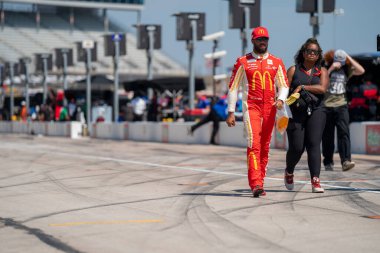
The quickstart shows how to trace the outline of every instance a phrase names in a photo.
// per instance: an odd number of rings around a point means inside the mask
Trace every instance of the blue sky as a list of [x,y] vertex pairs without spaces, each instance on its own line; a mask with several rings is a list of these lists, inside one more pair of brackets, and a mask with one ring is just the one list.
[[[241,55],[241,42],[238,29],[228,29],[228,1],[222,0],[145,0],[145,6],[141,18],[141,24],[161,24],[163,30],[162,51],[187,68],[188,52],[185,48],[185,41],[176,41],[176,27],[175,18],[172,14],[180,12],[206,12],[206,35],[220,31],[225,31],[226,35],[221,39],[219,50],[227,50],[227,55],[223,59],[222,64],[216,72],[229,74],[227,69],[233,65],[236,58]],[[350,54],[376,51],[376,38],[380,31],[380,23],[379,18],[380,0],[336,0],[336,9],[344,9],[344,15],[338,16],[329,13],[323,14],[323,21],[318,39],[324,51],[335,48],[341,48]],[[287,68],[293,64],[293,57],[303,42],[312,35],[312,29],[309,23],[309,14],[295,13],[296,0],[261,0],[261,25],[267,27],[270,33],[269,50],[272,54],[282,58]],[[197,75],[207,75],[212,73],[206,66],[203,54],[211,52],[212,42],[206,41],[200,41],[196,43],[195,62]],[[112,11],[110,15],[111,19],[135,33],[135,30],[132,25],[136,23],[137,15],[132,12]]]

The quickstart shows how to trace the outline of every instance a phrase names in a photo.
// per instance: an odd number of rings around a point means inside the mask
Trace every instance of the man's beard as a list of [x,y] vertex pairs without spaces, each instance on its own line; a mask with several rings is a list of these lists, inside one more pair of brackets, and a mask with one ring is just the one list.
[[268,47],[266,46],[263,50],[262,48],[258,46],[259,47],[254,46],[254,51],[260,54],[262,54],[266,53]]

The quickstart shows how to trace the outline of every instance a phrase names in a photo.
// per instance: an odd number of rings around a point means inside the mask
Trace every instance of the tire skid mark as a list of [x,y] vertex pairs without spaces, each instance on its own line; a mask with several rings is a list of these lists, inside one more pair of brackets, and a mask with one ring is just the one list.
[[[114,173],[107,173],[94,175],[78,176],[74,177],[58,178],[57,180],[65,181],[66,180],[76,179],[87,178],[103,176],[115,174],[119,174],[122,172],[116,172]],[[44,179],[42,180],[34,181],[23,183],[11,185],[0,186],[0,189],[5,188],[16,187],[20,186],[24,186],[34,184],[36,184],[50,182],[50,180],[48,179]]]
[[[203,239],[205,243],[209,244],[211,246],[216,246],[222,249],[227,246],[224,240],[216,233],[213,230],[207,223],[211,221],[214,223],[215,217],[210,218],[208,207],[205,202],[205,196],[207,195],[203,194],[199,195],[195,194],[195,198],[193,198],[191,203],[186,213],[186,218],[188,223],[192,228],[199,236],[199,237]],[[233,181],[233,179],[226,179],[222,180],[214,181],[212,186],[204,187],[200,193],[208,192],[216,187],[225,183]],[[204,211],[207,211],[206,215]]]
[[76,191],[68,187],[49,173],[44,173],[51,183],[55,184],[57,186],[65,192],[77,197],[81,199],[84,199],[94,201],[99,201],[104,202],[104,200],[99,199],[95,198],[79,193]]
[[5,226],[24,231],[31,235],[35,236],[37,238],[42,242],[60,251],[68,253],[83,253],[83,251],[78,250],[51,235],[47,234],[43,231],[39,229],[29,227],[24,225],[20,222],[18,222],[10,218],[1,218],[0,216],[0,223],[3,223]]
[[[212,209],[207,203],[205,198],[208,194],[204,194],[196,197],[193,201],[194,207],[188,211],[193,210],[198,215],[198,219],[202,222],[199,224],[193,224],[193,226],[198,225],[207,228],[207,231],[211,231],[213,236],[216,237],[215,243],[221,243],[223,250],[226,246],[233,250],[233,243],[231,240],[231,238],[235,239],[239,241],[244,245],[255,247],[255,249],[272,249],[273,247],[277,251],[281,250],[283,252],[295,252],[293,251],[265,238],[258,234],[241,227],[224,217],[220,214],[212,210]],[[207,191],[209,191],[216,187],[221,185],[227,183],[237,180],[238,179],[228,179],[222,180],[213,183],[214,186],[208,187]],[[225,236],[222,238],[220,237],[218,232],[214,232],[215,224],[218,225],[218,229],[224,230],[224,233],[229,232],[230,234]],[[258,242],[260,244],[259,248],[257,244]],[[214,225],[211,228],[210,224]],[[250,244],[254,243],[254,245]]]
[[151,201],[158,201],[166,199],[178,198],[182,196],[174,195],[173,196],[169,196],[157,198],[144,199],[131,201],[116,202],[110,203],[101,204],[84,207],[78,208],[68,209],[60,211],[43,214],[29,218],[21,222],[24,223],[54,216],[63,214],[87,210],[100,208],[113,206],[117,206],[129,204],[140,203]]
[[[170,224],[167,225],[160,229],[161,232],[167,232],[171,230],[175,230],[177,228],[182,229],[179,227],[189,225],[187,218],[187,211],[193,200],[197,196],[186,196],[185,198],[181,195],[177,195],[178,199],[173,202],[167,209],[168,211],[163,214],[164,217],[172,217],[174,221]],[[140,252],[154,252],[154,246],[149,244],[145,244]],[[191,176],[196,177],[195,181],[199,182],[206,177],[206,173],[202,173],[194,175],[188,175]],[[194,189],[198,191],[202,191],[203,187],[199,187],[189,186],[184,189],[185,191]],[[147,236],[146,241],[154,241],[154,238],[159,236],[160,233],[156,234]],[[203,236],[199,236],[198,240],[204,240]]]
[[162,178],[149,180],[145,180],[140,182],[136,182],[123,185],[123,186],[127,187],[139,185],[148,183],[152,183],[165,181],[174,179],[178,179],[182,178],[191,177],[196,175],[200,175],[204,173],[198,173],[196,174],[188,175],[184,175],[169,177]]
[[[362,209],[360,210],[370,213],[367,215],[378,215],[380,212],[380,205],[367,200],[359,195],[360,194],[355,194],[351,195],[347,195],[345,199],[347,204],[352,207],[356,209]],[[375,186],[374,185],[369,183],[365,183],[365,185],[369,185],[371,187]],[[378,187],[376,184],[375,187]]]
[[[193,200],[197,196],[188,196],[185,198],[179,198],[169,207],[168,208],[169,211],[164,214],[166,216],[170,216],[174,217],[178,215],[179,214],[180,215],[177,219],[177,220],[162,229],[162,231],[167,231],[172,229],[183,224],[186,220],[186,213]],[[203,173],[202,173],[195,175],[190,175],[196,177],[196,179],[191,181],[198,183],[202,181],[202,179],[207,175]],[[207,187],[202,187],[188,186],[190,187],[186,187],[183,191],[195,190],[196,191],[203,191],[204,188],[209,188]],[[178,196],[183,197],[183,194]]]
[[[33,173],[32,171],[28,171],[28,172],[19,173],[8,176],[2,177],[1,176],[0,180],[7,180],[23,176]],[[25,169],[27,169],[26,167]]]
[[232,208],[221,211],[218,213],[225,214],[230,214],[238,211],[245,210],[254,209],[258,208],[262,206],[266,206],[275,205],[286,204],[292,201],[294,202],[294,204],[320,209],[325,210],[329,210],[342,213],[348,214],[359,215],[358,213],[344,211],[327,208],[320,207],[303,204],[301,202],[315,199],[332,198],[334,197],[348,195],[356,194],[359,192],[348,192],[341,194],[321,195],[313,197],[302,198],[298,199],[290,200],[282,200],[280,201],[276,200],[272,200],[268,197],[265,197],[265,199],[272,202],[260,204],[255,203],[254,205],[250,205],[244,206],[237,208]]

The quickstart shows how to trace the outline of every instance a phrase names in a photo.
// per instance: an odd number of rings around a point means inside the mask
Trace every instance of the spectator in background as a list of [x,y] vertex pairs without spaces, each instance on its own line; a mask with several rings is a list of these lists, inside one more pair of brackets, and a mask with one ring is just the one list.
[[71,99],[68,105],[68,111],[70,118],[70,120],[76,120],[77,108],[76,102],[74,98],[71,98]]
[[53,113],[52,109],[49,105],[45,104],[42,104],[40,110],[38,112],[38,120],[41,121],[49,121],[53,120]]
[[59,99],[61,100],[57,100],[57,103],[55,107],[55,121],[65,121],[70,120],[69,114],[67,109],[64,105],[63,107],[63,100]]
[[120,109],[118,117],[117,122],[122,122],[126,121],[126,113],[127,107],[128,106],[124,105],[120,107],[122,108]]
[[98,112],[99,114],[97,117],[95,121],[96,121],[96,123],[106,122],[105,121],[105,116],[104,118],[105,112],[105,108],[100,107]]
[[70,119],[70,118],[67,108],[63,106],[64,107],[61,107],[59,115],[59,121],[69,121]]
[[144,99],[142,98],[141,94],[137,93],[135,96],[135,97],[131,102],[133,109],[133,121],[142,121],[143,119],[146,108],[146,103]]
[[25,121],[24,122],[27,120],[28,114],[25,101],[23,101],[21,102],[21,106],[20,115],[21,121]]
[[338,149],[342,166],[342,170],[345,171],[352,169],[356,164],[351,160],[351,149],[349,125],[349,114],[346,93],[347,88],[346,86],[348,81],[352,76],[364,74],[365,70],[358,62],[353,59],[343,50],[340,49],[335,51],[330,51],[325,54],[324,58],[329,77],[330,77],[330,84],[324,99],[324,104],[326,111],[326,124],[322,138],[323,162],[326,170],[333,170],[334,164],[333,157],[335,146],[334,147],[335,135],[335,128],[337,128],[338,142]]
[[210,101],[206,96],[199,94],[197,94],[198,100],[196,106],[196,108],[201,109],[210,109],[211,102]]
[[197,123],[193,125],[188,129],[188,133],[189,135],[193,135],[193,133],[196,129],[209,122],[213,122],[213,128],[210,140],[210,144],[215,145],[219,145],[216,141],[215,139],[217,134],[219,130],[219,122],[222,121],[226,120],[227,116],[227,105],[226,96],[223,97],[219,99],[217,97],[212,99],[218,100],[217,101],[210,103],[212,104],[209,113],[204,117]]
[[160,108],[157,97],[156,93],[155,92],[148,106],[147,117],[148,121],[158,121],[159,114]]

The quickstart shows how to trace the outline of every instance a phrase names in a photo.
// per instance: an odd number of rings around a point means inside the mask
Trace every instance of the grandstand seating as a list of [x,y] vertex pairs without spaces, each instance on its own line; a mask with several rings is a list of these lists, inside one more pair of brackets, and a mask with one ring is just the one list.
[[[98,61],[93,64],[96,73],[113,75],[113,58],[104,56],[104,41],[103,37],[106,33],[104,32],[103,21],[101,18],[90,12],[85,15],[76,15],[73,28],[71,26],[67,17],[53,13],[41,13],[41,21],[39,29],[36,27],[34,14],[25,12],[15,12],[7,11],[5,14],[5,25],[0,32],[0,61],[18,61],[19,58],[26,56],[33,58],[35,53],[53,53],[53,48],[70,47],[74,49],[74,62],[75,66],[69,68],[69,73],[75,75],[81,75],[85,74],[85,69],[84,64],[76,61],[76,47],[75,42],[86,40],[93,40],[97,42],[98,54],[97,52]],[[119,72],[122,79],[128,79],[145,78],[147,74],[147,66],[146,51],[136,49],[136,37],[130,32],[111,23],[109,27],[110,31],[127,33],[127,55],[120,58]],[[182,76],[186,75],[186,71],[184,67],[174,61],[160,51],[154,50],[153,68],[155,76]],[[61,72],[54,68],[51,74],[57,74]]]

